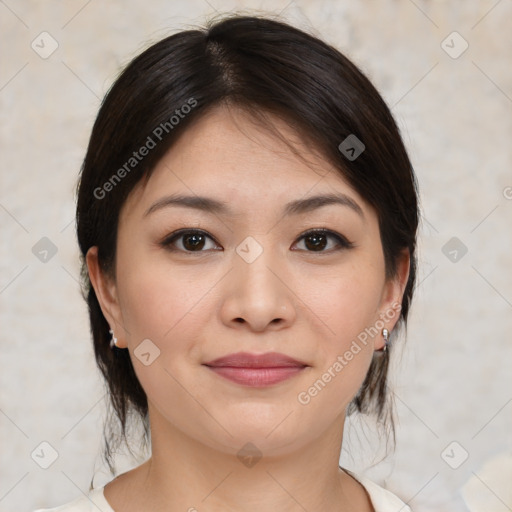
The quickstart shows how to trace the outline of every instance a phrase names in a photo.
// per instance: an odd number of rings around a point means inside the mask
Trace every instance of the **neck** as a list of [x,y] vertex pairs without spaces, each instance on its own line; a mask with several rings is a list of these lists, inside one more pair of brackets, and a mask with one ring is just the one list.
[[343,511],[370,510],[368,498],[364,490],[353,478],[339,468],[339,457],[342,441],[344,417],[339,417],[330,429],[313,442],[294,450],[289,450],[278,456],[264,455],[260,458],[249,450],[236,454],[216,449],[199,442],[177,429],[150,407],[152,456],[139,469],[139,496],[144,495],[141,501],[152,511],[229,511],[259,512],[263,510],[279,510],[285,512],[326,509]]

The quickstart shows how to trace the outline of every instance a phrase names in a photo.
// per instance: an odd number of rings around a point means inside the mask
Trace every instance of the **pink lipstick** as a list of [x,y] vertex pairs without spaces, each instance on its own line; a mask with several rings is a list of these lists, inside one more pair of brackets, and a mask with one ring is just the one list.
[[222,357],[203,364],[219,375],[238,384],[253,387],[264,387],[279,383],[299,373],[308,365],[283,354],[272,352],[261,354],[252,354],[244,352],[239,352]]

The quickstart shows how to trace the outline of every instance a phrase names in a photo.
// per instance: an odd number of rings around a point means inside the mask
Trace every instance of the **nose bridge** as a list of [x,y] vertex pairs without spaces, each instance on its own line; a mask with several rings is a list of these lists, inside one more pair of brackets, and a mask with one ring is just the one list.
[[224,298],[223,315],[225,321],[230,322],[243,320],[257,331],[280,319],[279,325],[283,324],[283,320],[290,321],[294,316],[292,299],[290,290],[283,283],[285,271],[284,265],[279,261],[278,248],[270,246],[271,237],[262,237],[258,240],[254,237],[249,236],[237,246],[233,255],[233,269],[228,293]]
[[269,288],[279,288],[279,284],[277,278],[270,269],[278,268],[281,266],[278,260],[276,248],[273,248],[270,243],[270,237],[259,236],[257,240],[254,236],[247,236],[236,248],[234,258],[235,273],[240,280],[239,284],[253,289],[254,294],[267,291],[270,292]]

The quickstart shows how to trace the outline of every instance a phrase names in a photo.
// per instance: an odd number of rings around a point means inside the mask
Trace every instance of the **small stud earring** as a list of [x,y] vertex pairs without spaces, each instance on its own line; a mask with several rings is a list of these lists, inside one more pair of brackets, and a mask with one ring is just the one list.
[[114,333],[112,329],[110,329],[109,332],[112,336],[110,343],[110,348],[114,348],[112,347],[117,346],[117,339],[114,335]]
[[389,343],[389,333],[388,329],[384,328],[382,331],[383,339],[384,337],[384,345],[382,349],[383,352],[387,352],[387,348]]

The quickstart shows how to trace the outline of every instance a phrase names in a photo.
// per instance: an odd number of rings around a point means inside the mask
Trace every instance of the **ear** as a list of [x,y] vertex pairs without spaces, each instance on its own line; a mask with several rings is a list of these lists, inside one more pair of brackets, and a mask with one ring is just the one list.
[[[409,276],[410,268],[410,254],[408,249],[403,249],[397,259],[397,269],[394,277],[387,280],[384,286],[379,309],[379,318],[385,323],[384,327],[391,333],[399,318],[403,296]],[[375,341],[375,350],[379,350],[383,348],[384,344],[383,336],[376,336]]]
[[86,255],[86,262],[88,269],[89,277],[104,316],[117,339],[117,348],[127,348],[126,343],[124,325],[117,295],[117,288],[114,280],[110,277],[105,275],[100,266],[98,259],[98,246],[93,246],[88,251]]

